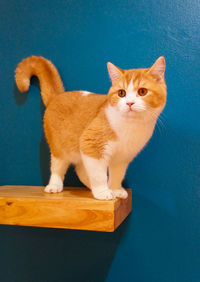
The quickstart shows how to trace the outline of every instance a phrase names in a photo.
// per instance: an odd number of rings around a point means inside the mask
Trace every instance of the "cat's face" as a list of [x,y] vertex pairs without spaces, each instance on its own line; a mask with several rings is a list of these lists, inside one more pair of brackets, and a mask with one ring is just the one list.
[[166,102],[166,86],[164,78],[165,66],[165,61],[164,57],[160,57],[154,64],[153,66],[148,69],[140,69],[122,70],[110,63],[108,63],[108,69],[110,77],[112,81],[112,85],[109,91],[108,96],[108,101],[111,106],[116,108],[117,111],[123,115],[128,116],[134,116],[138,115],[142,116],[149,115],[153,117],[158,116],[164,107]]

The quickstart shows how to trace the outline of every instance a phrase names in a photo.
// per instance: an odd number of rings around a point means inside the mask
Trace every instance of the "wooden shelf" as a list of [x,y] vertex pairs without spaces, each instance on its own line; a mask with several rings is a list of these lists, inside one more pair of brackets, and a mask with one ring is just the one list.
[[44,227],[74,229],[99,231],[112,232],[119,226],[132,210],[132,193],[131,189],[126,189],[129,195],[127,199],[118,199],[107,201],[103,201],[94,199],[90,191],[86,188],[66,187],[63,192],[55,194],[49,194],[44,192],[44,187],[40,186],[0,186],[0,224]]

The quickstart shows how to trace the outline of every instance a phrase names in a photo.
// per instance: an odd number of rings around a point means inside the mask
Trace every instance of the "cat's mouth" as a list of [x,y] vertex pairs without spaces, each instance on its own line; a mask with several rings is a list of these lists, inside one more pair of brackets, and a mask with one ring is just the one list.
[[133,117],[138,114],[143,112],[146,110],[143,108],[132,107],[127,109],[126,110],[125,115],[132,117],[131,116]]
[[145,108],[143,107],[136,107],[132,106],[134,107],[128,108],[127,112],[128,110],[128,113],[135,112],[133,113],[144,112],[145,110]]
[[137,108],[131,107],[130,109],[130,106],[127,110],[128,113],[135,112],[137,112]]
[[130,108],[126,110],[125,113],[126,116],[134,116],[137,112],[134,108],[132,108],[134,109]]

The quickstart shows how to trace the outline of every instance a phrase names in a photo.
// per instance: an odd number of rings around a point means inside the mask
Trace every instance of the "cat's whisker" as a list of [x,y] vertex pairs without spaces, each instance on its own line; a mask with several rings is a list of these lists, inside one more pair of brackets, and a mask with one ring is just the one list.
[[164,124],[162,120],[161,121],[160,116],[157,116],[153,111],[148,108],[147,110],[146,108],[147,112],[149,112],[154,120],[157,120],[156,126],[158,129],[161,135],[163,133],[161,132],[166,130],[164,129],[166,129]]
[[162,135],[163,131],[164,129],[165,131],[165,127],[163,122],[158,115],[155,114],[152,110],[148,109],[144,106],[140,106],[142,105],[138,106],[133,107],[137,110],[142,110],[146,111],[145,110],[150,114],[152,119],[156,121],[157,121],[156,126],[158,129],[161,135]]

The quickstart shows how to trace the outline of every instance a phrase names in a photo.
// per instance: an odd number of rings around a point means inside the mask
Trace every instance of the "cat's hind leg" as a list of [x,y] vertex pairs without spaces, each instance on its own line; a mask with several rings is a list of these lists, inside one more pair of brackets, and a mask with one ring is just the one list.
[[86,170],[82,162],[79,162],[75,167],[76,174],[77,174],[79,179],[86,187],[90,188],[90,183],[89,178],[87,174]]
[[65,174],[70,164],[70,162],[69,161],[57,158],[52,155],[51,156],[51,174],[50,178],[49,183],[45,188],[45,192],[50,193],[57,193],[62,191],[63,189],[63,183]]
[[104,200],[110,200],[115,198],[115,196],[113,192],[108,186],[107,168],[108,166],[105,160],[103,159],[98,159],[82,154],[82,160],[89,179],[90,187],[92,191],[93,196],[97,199]]

